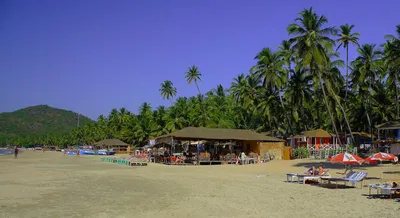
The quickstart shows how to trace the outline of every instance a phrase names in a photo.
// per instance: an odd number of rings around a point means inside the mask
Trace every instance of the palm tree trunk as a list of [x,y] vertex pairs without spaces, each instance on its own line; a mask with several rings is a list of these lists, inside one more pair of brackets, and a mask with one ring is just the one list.
[[[367,114],[367,116],[369,124],[371,139],[372,141],[373,137],[372,122],[369,115],[368,110],[366,110]],[[369,111],[370,109],[372,113],[372,105],[371,100],[372,96],[369,96]],[[369,83],[369,93],[371,93],[372,87],[371,88],[372,78],[371,81]]]
[[341,110],[344,116],[346,124],[350,133],[350,135],[352,140],[353,146],[355,143],[354,136],[353,136],[351,128],[349,124],[349,122],[347,118],[347,115],[339,100],[335,94],[334,92],[333,95]]
[[366,111],[367,118],[369,125],[369,127],[371,136],[372,138],[372,125],[371,120],[367,109]]
[[349,69],[348,64],[348,46],[346,46],[346,82],[345,91],[345,95],[344,102],[346,107],[347,103],[347,99],[348,85],[348,76],[349,78],[348,71],[348,67]]
[[200,91],[197,81],[198,80],[195,80],[195,84],[199,94],[200,98],[200,102],[203,113],[203,125],[205,128],[206,124],[206,115],[204,106],[203,102],[203,98]]
[[330,108],[328,104],[327,97],[325,91],[324,84],[323,84],[321,75],[319,72],[319,77],[320,83],[324,98],[325,105],[328,111],[333,127],[336,135],[339,142],[339,145],[342,146],[341,140],[338,133],[335,122],[333,115],[331,112]]
[[398,89],[397,84],[398,78],[397,73],[395,73],[395,82],[394,80],[395,89],[396,101],[395,99],[396,105],[396,119],[399,119],[399,108]]
[[[344,103],[344,107],[347,107],[347,101],[348,85],[348,77],[349,79],[348,70],[349,66],[348,65],[348,44],[346,47],[346,77],[345,94]],[[346,117],[345,110],[346,109],[341,110],[343,111],[347,126],[348,126],[352,140],[353,143],[355,143],[353,135],[350,128],[349,129],[349,124]],[[345,130],[345,137],[347,141],[347,133]],[[342,125],[341,126],[342,128]]]

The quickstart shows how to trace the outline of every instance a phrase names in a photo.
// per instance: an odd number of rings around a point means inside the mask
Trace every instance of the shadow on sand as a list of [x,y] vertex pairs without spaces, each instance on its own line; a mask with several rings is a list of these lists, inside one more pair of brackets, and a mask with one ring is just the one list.
[[400,171],[387,171],[383,172],[383,174],[394,175],[398,174],[399,175],[400,175]]
[[[345,165],[343,164],[333,163],[326,161],[322,161],[322,160],[318,162],[312,161],[310,158],[310,162],[307,162],[297,163],[293,165],[297,167],[302,167],[309,168],[313,166],[316,167],[320,166],[320,165],[327,169],[343,169],[343,173],[345,170]],[[377,167],[377,164],[365,164],[361,165],[352,165],[354,170],[365,170],[368,168],[373,167]]]
[[368,198],[366,199],[385,199],[389,200],[396,199],[396,201],[400,203],[400,195],[397,195],[393,194],[391,199],[389,195],[382,195],[378,194],[374,193],[376,194],[371,193],[371,195],[367,194],[363,194],[361,195]]

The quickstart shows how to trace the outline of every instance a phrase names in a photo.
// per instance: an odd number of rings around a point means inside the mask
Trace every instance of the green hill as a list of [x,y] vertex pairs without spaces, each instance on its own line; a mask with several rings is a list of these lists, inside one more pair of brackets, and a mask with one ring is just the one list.
[[[72,129],[77,127],[78,114],[72,111],[65,110],[51,107],[46,105],[39,105],[25,108],[12,112],[0,113],[0,135],[7,136],[20,136],[29,135],[52,134],[60,134],[69,132]],[[80,127],[84,125],[88,122],[92,122],[92,120],[84,116],[80,115],[79,117],[80,123]]]

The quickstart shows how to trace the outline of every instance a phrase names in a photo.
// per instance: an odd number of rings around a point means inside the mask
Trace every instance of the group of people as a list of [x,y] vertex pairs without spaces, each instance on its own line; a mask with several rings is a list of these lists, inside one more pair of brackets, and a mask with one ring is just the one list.
[[308,175],[315,175],[313,176],[320,175],[324,175],[326,171],[321,164],[320,166],[319,164],[318,168],[317,168],[313,166],[305,173]]

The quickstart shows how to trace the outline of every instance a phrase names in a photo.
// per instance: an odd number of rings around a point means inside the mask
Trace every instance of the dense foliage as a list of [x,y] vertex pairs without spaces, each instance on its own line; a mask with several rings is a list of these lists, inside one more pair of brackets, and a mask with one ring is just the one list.
[[[78,114],[74,112],[55,108],[44,105],[37,105],[39,106],[34,106],[7,113],[0,113],[0,145],[11,144],[18,144],[22,145],[51,143],[53,139],[55,143],[57,140],[65,138],[65,135],[69,135],[72,130],[77,128],[78,118]],[[84,116],[79,116],[79,123],[83,126],[93,121]]]
[[[386,41],[384,45],[366,44],[359,45],[358,41],[360,36],[354,25],[345,24],[339,27],[329,26],[327,17],[316,14],[311,7],[300,12],[294,22],[287,27],[290,38],[284,41],[276,48],[264,48],[255,56],[256,64],[250,68],[248,73],[238,75],[232,82],[231,87],[225,88],[220,85],[204,94],[200,91],[201,70],[192,65],[184,75],[188,83],[198,90],[198,95],[189,98],[176,96],[179,91],[173,85],[173,81],[167,80],[160,86],[160,93],[162,97],[171,101],[171,107],[161,106],[155,109],[145,102],[141,106],[138,114],[133,114],[124,108],[112,110],[108,116],[101,115],[95,123],[89,123],[82,128],[73,130],[69,136],[60,139],[60,143],[74,144],[79,143],[91,143],[106,138],[119,138],[128,143],[144,144],[149,138],[159,136],[189,126],[200,126],[226,128],[252,129],[260,132],[277,131],[284,135],[292,135],[308,129],[322,128],[337,133],[349,133],[353,131],[373,131],[373,125],[398,118],[399,113],[398,96],[398,88],[400,65],[400,24],[396,28],[396,36],[385,36]],[[358,57],[353,60],[348,60],[349,49],[357,49]],[[339,58],[339,51],[343,51],[346,58],[345,62]]]

